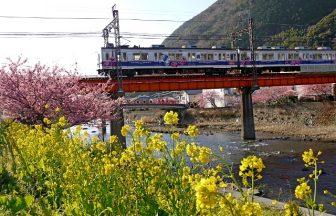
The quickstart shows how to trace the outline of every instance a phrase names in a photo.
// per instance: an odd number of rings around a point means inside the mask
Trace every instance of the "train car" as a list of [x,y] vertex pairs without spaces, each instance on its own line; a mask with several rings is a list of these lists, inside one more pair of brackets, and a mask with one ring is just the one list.
[[[248,50],[232,50],[214,47],[210,48],[185,47],[181,48],[170,48],[159,45],[149,47],[134,47],[122,46],[120,49],[120,66],[125,76],[160,74],[204,74],[211,75],[215,74],[222,75],[233,72],[248,73],[252,73],[253,63],[251,60],[251,52]],[[297,49],[287,50],[283,47],[259,47],[255,52],[255,65],[258,73],[267,72],[297,71],[308,72],[319,72],[336,71],[336,51],[325,48],[320,48],[315,50],[298,47]],[[115,48],[112,46],[102,48],[102,58],[100,74],[109,74],[116,67]]]

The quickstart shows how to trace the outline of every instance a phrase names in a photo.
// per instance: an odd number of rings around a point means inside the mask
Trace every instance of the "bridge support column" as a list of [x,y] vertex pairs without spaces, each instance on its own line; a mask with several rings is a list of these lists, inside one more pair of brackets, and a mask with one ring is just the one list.
[[119,108],[116,110],[115,117],[110,123],[110,134],[111,136],[114,135],[118,137],[118,139],[122,144],[125,149],[126,147],[126,138],[121,134],[121,130],[124,125],[124,121],[123,108]]
[[245,87],[241,88],[241,120],[242,124],[241,137],[245,140],[256,140],[255,129],[254,121],[253,110],[252,95],[253,91],[251,87]]

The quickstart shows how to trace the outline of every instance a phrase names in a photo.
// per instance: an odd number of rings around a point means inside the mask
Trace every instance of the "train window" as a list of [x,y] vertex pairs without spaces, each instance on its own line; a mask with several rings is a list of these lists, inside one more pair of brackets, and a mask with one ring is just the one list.
[[196,54],[194,53],[188,53],[188,60],[191,61],[195,60],[196,58]]
[[169,59],[171,60],[175,60],[175,53],[169,53]]
[[247,52],[242,52],[240,55],[240,59],[243,60],[248,60],[248,57]]
[[222,54],[220,52],[218,55],[218,60],[222,60]]
[[127,53],[123,52],[125,53],[122,53],[122,59],[123,61],[127,61]]
[[108,60],[109,58],[109,53],[105,53],[105,59]]
[[286,55],[283,53],[278,53],[278,60],[282,61],[286,60]]
[[316,60],[321,60],[322,58],[322,54],[313,54],[313,59]]
[[148,53],[141,53],[140,61],[141,60],[148,60]]
[[203,60],[203,61],[207,59],[207,54],[202,53],[201,56],[201,60]]
[[236,60],[236,54],[230,54],[230,59],[231,61]]
[[164,55],[163,53],[159,53],[158,56],[158,60],[162,60]]
[[163,54],[161,53],[154,53],[154,57],[155,61],[157,61],[162,60]]
[[207,60],[214,60],[214,55],[212,54],[208,54],[208,56]]
[[182,53],[177,53],[176,56],[176,60],[181,60],[182,58]]
[[140,60],[140,53],[133,53],[133,60],[138,61]]
[[299,54],[297,53],[289,53],[288,55],[288,59],[291,60],[299,60],[300,58],[299,59]]
[[200,60],[201,57],[200,54],[197,54],[196,57],[197,60]]
[[272,53],[268,53],[270,54],[262,54],[262,60],[274,60],[274,54]]

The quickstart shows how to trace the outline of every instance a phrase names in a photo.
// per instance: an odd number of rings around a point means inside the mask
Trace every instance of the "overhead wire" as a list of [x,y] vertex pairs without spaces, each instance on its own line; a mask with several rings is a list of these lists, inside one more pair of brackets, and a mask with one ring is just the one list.
[[[4,15],[0,15],[0,18],[9,19],[35,19],[56,20],[109,20],[112,18],[108,17],[63,17],[43,16],[22,16]],[[206,23],[207,22],[213,22],[210,20],[185,20],[165,19],[153,19],[133,18],[122,18],[119,20],[129,21],[150,22],[173,22],[177,23],[188,22],[196,22],[194,23],[202,22]],[[268,25],[290,26],[299,26],[306,27],[310,25],[298,24],[278,23],[262,23]],[[239,22],[245,21],[243,20],[247,21],[247,19],[243,19]]]

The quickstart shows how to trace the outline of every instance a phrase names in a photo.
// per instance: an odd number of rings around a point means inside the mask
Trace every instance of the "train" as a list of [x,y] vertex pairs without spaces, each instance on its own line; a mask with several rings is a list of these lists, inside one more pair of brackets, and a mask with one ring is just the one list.
[[[257,48],[254,53],[256,59],[253,63],[250,50],[242,49],[236,49],[234,50],[223,47],[199,48],[195,46],[191,46],[178,48],[171,48],[160,45],[154,45],[151,47],[144,47],[136,46],[132,47],[126,46],[121,46],[118,64],[123,71],[123,75],[128,77],[145,75],[194,74],[217,75],[224,75],[232,73],[236,73],[249,74],[254,72],[261,73],[284,72],[336,72],[336,51],[328,47],[319,47],[316,49],[309,49],[305,47],[297,47],[294,49],[287,49],[281,46],[275,47],[262,46]],[[116,75],[116,49],[112,43],[101,49],[101,57],[100,68],[97,73],[105,76],[109,75],[112,76]]]

